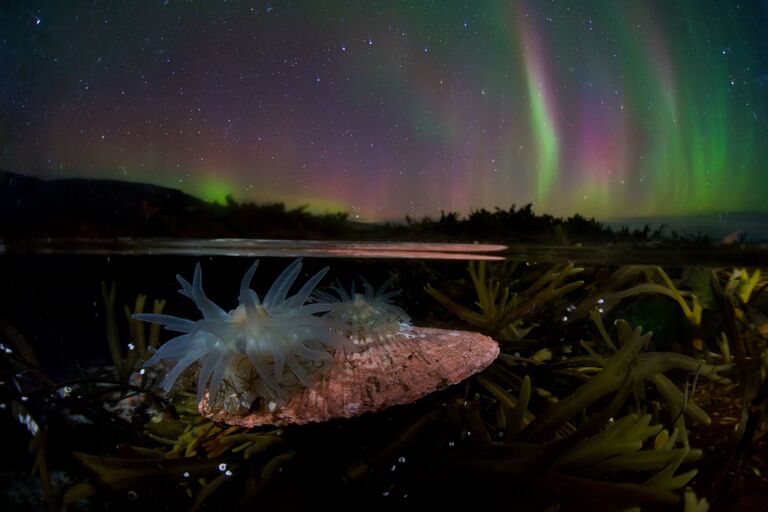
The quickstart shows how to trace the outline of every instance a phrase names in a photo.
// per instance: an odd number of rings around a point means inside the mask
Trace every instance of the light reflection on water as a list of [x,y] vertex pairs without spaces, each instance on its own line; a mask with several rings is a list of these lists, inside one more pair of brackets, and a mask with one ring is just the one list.
[[622,244],[581,245],[509,244],[405,242],[282,240],[236,238],[202,239],[124,238],[47,238],[12,240],[0,240],[0,254],[59,254],[153,256],[300,257],[456,260],[510,260],[533,263],[555,263],[567,261],[582,264],[605,264],[609,265],[650,264],[665,266],[734,266],[765,267],[768,262],[768,244],[751,244],[742,246]]
[[312,257],[430,259],[449,260],[504,260],[504,256],[489,253],[500,253],[508,249],[506,245],[491,244],[395,242],[320,241],[306,240],[275,240],[235,238],[207,239],[118,238],[112,239],[73,239],[43,238],[18,242],[0,241],[0,254],[34,253],[39,254],[167,255],[188,256],[229,256],[250,257],[263,256],[290,257],[307,256]]

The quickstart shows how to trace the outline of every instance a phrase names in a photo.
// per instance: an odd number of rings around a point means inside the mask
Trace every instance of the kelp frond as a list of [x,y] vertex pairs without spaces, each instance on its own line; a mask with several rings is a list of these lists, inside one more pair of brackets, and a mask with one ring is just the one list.
[[425,287],[425,291],[447,309],[460,318],[488,335],[502,340],[519,339],[525,336],[532,327],[526,328],[522,326],[524,320],[537,309],[551,301],[564,295],[580,287],[584,281],[565,282],[567,278],[584,271],[570,263],[554,266],[537,279],[525,289],[513,292],[508,285],[486,276],[486,262],[469,262],[469,272],[477,298],[475,305],[480,311],[459,305],[429,284]]
[[631,370],[630,365],[636,358],[638,354],[649,342],[651,338],[651,333],[642,334],[639,327],[633,330],[623,321],[617,321],[617,328],[623,341],[621,348],[608,362],[601,371],[568,396],[549,408],[532,422],[526,431],[529,437],[535,438],[549,431],[573,417],[580,411],[604,396],[619,389],[626,378],[632,378],[628,374]]
[[[148,347],[155,348],[159,347],[160,330],[161,326],[157,325],[150,326],[149,342],[148,346],[143,323],[132,318],[133,314],[143,313],[147,297],[143,295],[137,295],[133,310],[125,304],[124,309],[127,319],[131,338],[126,356],[124,358],[117,326],[116,303],[117,288],[116,283],[112,283],[108,290],[106,283],[101,281],[101,292],[105,310],[107,338],[110,353],[118,379],[123,385],[127,385],[131,375],[135,369],[138,362],[146,360],[150,355]],[[153,314],[160,314],[165,306],[165,300],[154,300],[153,305]]]

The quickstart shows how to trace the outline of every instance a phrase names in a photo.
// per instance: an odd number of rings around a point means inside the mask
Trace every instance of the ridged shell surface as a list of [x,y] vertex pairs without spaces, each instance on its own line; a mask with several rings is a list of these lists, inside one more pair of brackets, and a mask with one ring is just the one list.
[[297,389],[287,402],[279,405],[273,402],[267,402],[248,414],[240,415],[230,413],[225,410],[211,410],[207,396],[199,404],[200,413],[214,421],[247,427],[262,425],[281,425],[321,422],[337,418],[350,418],[369,412],[380,411],[394,405],[410,403],[428,394],[457,383],[486,368],[499,354],[498,344],[490,337],[474,332],[428,328],[410,327],[387,337],[360,342],[361,351],[351,353],[337,353],[332,367],[318,376],[311,387]]

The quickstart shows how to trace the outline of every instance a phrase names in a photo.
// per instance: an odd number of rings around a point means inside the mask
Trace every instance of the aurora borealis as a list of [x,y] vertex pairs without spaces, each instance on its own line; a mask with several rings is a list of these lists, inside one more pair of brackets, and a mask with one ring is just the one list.
[[677,0],[633,1],[312,1],[110,1],[76,2],[17,0],[0,7],[0,167],[45,178],[79,176],[146,182],[178,188],[197,196],[220,200],[229,193],[238,200],[307,205],[314,211],[347,211],[355,218],[377,220],[534,203],[536,213],[609,217],[768,210],[768,1]]

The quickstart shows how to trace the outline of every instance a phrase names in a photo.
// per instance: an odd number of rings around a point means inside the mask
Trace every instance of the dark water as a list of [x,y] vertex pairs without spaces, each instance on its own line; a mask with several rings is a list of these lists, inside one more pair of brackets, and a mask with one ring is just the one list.
[[505,259],[517,261],[555,262],[570,261],[578,263],[613,265],[632,264],[651,264],[665,266],[709,266],[732,265],[759,267],[768,264],[768,244],[722,244],[678,245],[647,243],[638,245],[620,244],[571,245],[451,243],[354,242],[291,240],[240,239],[233,238],[211,239],[192,239],[134,238],[125,237],[112,239],[64,238],[43,238],[0,241],[0,254],[19,255],[31,254],[60,255],[180,256],[292,257],[390,259],[489,261]]
[[681,236],[697,237],[706,236],[713,240],[722,240],[728,237],[739,237],[750,243],[766,243],[768,239],[768,216],[764,213],[721,212],[717,213],[680,216],[662,216],[608,219],[603,222],[616,231],[626,227],[630,230],[643,229],[646,225],[652,230],[662,229],[668,234],[674,231]]
[[[467,267],[486,264],[487,276],[523,296],[547,272],[574,262],[580,270],[557,285],[584,281],[570,292],[535,305],[522,319],[522,327],[534,327],[520,339],[497,336],[508,363],[496,362],[481,375],[509,385],[515,398],[522,378],[527,374],[537,386],[529,408],[539,415],[548,407],[544,392],[565,398],[585,380],[562,369],[587,354],[578,343],[599,337],[588,317],[569,318],[590,300],[602,306],[600,289],[611,284],[609,276],[628,265],[660,265],[681,291],[697,294],[705,308],[701,323],[693,327],[674,300],[662,294],[649,293],[627,296],[603,313],[606,328],[614,335],[614,322],[620,318],[655,333],[649,350],[696,355],[694,340],[703,340],[703,349],[718,352],[717,337],[727,329],[728,315],[721,311],[707,284],[716,275],[726,276],[737,268],[766,266],[765,250],[761,247],[673,248],[499,246],[476,244],[409,244],[244,240],[184,240],[38,240],[21,244],[6,242],[0,255],[0,343],[16,351],[3,359],[2,434],[10,442],[6,468],[0,475],[3,501],[21,510],[44,510],[45,494],[39,472],[31,472],[36,456],[29,453],[30,420],[47,435],[44,455],[52,485],[49,493],[58,507],[75,485],[94,485],[72,510],[126,509],[171,510],[190,509],[203,494],[206,510],[265,505],[299,510],[311,503],[339,503],[340,507],[444,504],[471,499],[477,492],[500,499],[515,491],[526,509],[543,509],[553,504],[545,489],[554,489],[571,499],[587,499],[570,478],[585,477],[578,471],[554,472],[510,455],[510,450],[545,458],[569,449],[566,443],[554,449],[556,438],[536,439],[512,436],[498,424],[498,397],[473,378],[410,404],[354,419],[282,428],[281,446],[246,461],[239,453],[224,452],[211,458],[217,465],[211,472],[206,448],[187,458],[168,460],[162,470],[148,469],[133,445],[160,452],[167,448],[146,436],[149,415],[144,412],[125,422],[104,412],[114,395],[63,396],[59,383],[109,376],[113,362],[107,341],[107,320],[101,286],[116,283],[117,330],[125,352],[131,336],[123,308],[132,306],[138,294],[166,300],[165,313],[195,319],[200,317],[190,300],[178,294],[177,273],[190,280],[196,263],[201,263],[206,294],[227,311],[236,306],[240,279],[256,257],[262,260],[252,286],[261,295],[294,257],[304,257],[300,283],[325,266],[331,267],[320,287],[339,281],[346,287],[361,275],[376,287],[391,276],[401,293],[396,300],[418,326],[477,330],[424,292],[428,284],[468,309],[478,311],[477,296]],[[138,463],[117,484],[78,459],[73,452]],[[601,474],[588,482],[642,482],[656,472],[647,471],[639,474]],[[670,422],[653,387],[648,385],[648,410],[657,410],[653,420],[669,428]],[[585,428],[609,405],[607,398],[589,407],[573,424]],[[20,346],[16,337],[21,335],[38,359],[35,367],[26,366],[15,357]],[[715,480],[712,470],[702,463],[700,479],[692,481],[701,496]],[[205,487],[221,475],[218,464],[226,464],[234,473],[216,488]],[[690,373],[676,370],[668,375],[682,387],[692,381]],[[750,310],[756,315],[768,314],[764,296]],[[617,417],[637,408],[631,400],[614,411]],[[649,279],[638,273],[625,289]],[[535,359],[543,348],[552,352],[552,359]],[[203,480],[186,482],[186,472],[202,475]],[[490,435],[484,442],[472,438],[472,433]],[[280,476],[264,476],[269,469],[279,468]],[[539,476],[521,478],[523,469]],[[677,472],[697,467],[693,462]],[[297,496],[296,485],[307,491]]]

